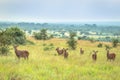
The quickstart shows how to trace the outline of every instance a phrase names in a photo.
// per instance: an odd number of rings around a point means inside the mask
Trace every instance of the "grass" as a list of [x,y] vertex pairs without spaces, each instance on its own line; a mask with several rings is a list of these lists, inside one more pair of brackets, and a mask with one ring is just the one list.
[[[32,38],[27,38],[31,41],[34,42],[34,45],[19,46],[18,49],[22,50],[25,49],[29,51],[30,53],[29,59],[28,61],[23,59],[19,60],[17,58],[12,47],[11,48],[11,54],[8,56],[0,56],[0,80],[119,80],[120,72],[120,58],[119,49],[120,47],[114,48],[111,50],[109,51],[114,52],[115,52],[117,56],[115,61],[106,61],[106,54],[105,47],[99,48],[97,46],[98,42],[92,43],[91,43],[88,41],[78,41],[77,49],[73,51],[72,50],[68,50],[69,54],[68,59],[64,59],[64,57],[62,56],[58,56],[56,51],[55,50],[56,47],[65,48],[67,48],[66,41],[67,40],[61,39],[53,39],[45,41],[41,41],[35,40]],[[98,57],[96,62],[92,60],[90,53],[93,51],[91,50],[98,50]],[[81,47],[85,50],[85,53],[82,55],[80,55],[79,50],[80,46]],[[50,50],[43,51],[46,46],[52,46],[54,47]],[[110,43],[102,43],[105,44],[111,45]],[[43,44],[46,44],[44,47]]]

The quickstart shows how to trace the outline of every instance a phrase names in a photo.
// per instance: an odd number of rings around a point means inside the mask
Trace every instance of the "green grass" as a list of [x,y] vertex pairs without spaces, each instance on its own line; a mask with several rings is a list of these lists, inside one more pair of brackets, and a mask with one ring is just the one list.
[[[63,47],[67,48],[66,41],[66,40],[59,39],[55,39],[44,41],[39,41],[31,39],[29,39],[35,43],[34,45],[19,46],[18,49],[22,50],[25,49],[29,51],[30,53],[29,59],[28,61],[23,59],[19,60],[17,58],[12,47],[11,52],[12,53],[8,56],[0,56],[0,80],[119,80],[120,72],[120,58],[119,49],[120,47],[114,48],[111,50],[109,51],[114,52],[115,52],[117,56],[115,61],[111,61],[111,62],[106,60],[106,54],[105,47],[101,48],[98,48],[97,45],[99,43],[91,43],[87,41],[78,41],[77,49],[73,51],[72,50],[68,50],[69,54],[68,59],[64,59],[64,57],[62,56],[58,56],[56,51],[55,50],[56,47],[64,48]],[[96,62],[92,60],[90,53],[93,51],[91,50],[97,50],[99,51],[97,55],[98,55],[97,61]],[[53,49],[45,51],[44,52],[44,47],[47,47],[42,45],[45,44],[46,44],[48,47],[51,43],[53,47],[54,45]],[[86,52],[82,55],[79,54],[79,48],[82,47],[85,51]],[[102,43],[105,44],[111,44],[109,43]]]

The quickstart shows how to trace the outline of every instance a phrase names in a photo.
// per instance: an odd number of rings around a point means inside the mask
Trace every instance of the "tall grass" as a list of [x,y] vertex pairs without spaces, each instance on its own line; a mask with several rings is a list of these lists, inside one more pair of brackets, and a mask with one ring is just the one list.
[[[107,61],[106,56],[106,52],[105,47],[99,48],[97,46],[98,43],[97,42],[93,43],[91,43],[88,41],[78,41],[77,49],[73,51],[72,50],[68,50],[69,54],[68,59],[64,59],[64,57],[62,56],[58,56],[56,51],[55,50],[56,47],[65,48],[67,47],[66,40],[60,39],[55,39],[44,41],[38,41],[30,38],[29,40],[33,41],[36,44],[32,45],[33,44],[19,46],[18,49],[22,50],[25,49],[29,51],[30,53],[29,59],[28,61],[23,59],[19,60],[17,58],[11,45],[11,54],[8,56],[0,56],[0,80],[119,80],[120,70],[120,58],[119,49],[120,47],[114,48],[111,50],[109,51],[114,52],[115,52],[117,56],[115,61]],[[96,62],[92,60],[91,55],[92,50],[97,50],[99,51],[97,55],[98,57],[97,61]],[[45,44],[49,46],[54,46],[53,49],[44,51],[44,48],[47,47],[42,45]],[[86,52],[82,55],[80,55],[79,48],[82,47],[85,51]],[[102,44],[107,44],[112,45],[109,43],[104,43]],[[53,55],[56,54],[57,56]]]

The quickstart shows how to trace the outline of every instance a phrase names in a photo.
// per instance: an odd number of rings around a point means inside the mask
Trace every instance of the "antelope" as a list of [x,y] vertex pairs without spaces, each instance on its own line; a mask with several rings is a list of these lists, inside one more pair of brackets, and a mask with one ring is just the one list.
[[18,50],[17,47],[19,46],[14,46],[15,53],[19,60],[21,58],[28,59],[29,53],[28,51],[24,50]]
[[97,59],[97,55],[98,51],[95,51],[93,50],[92,58],[95,62]]
[[58,54],[58,55],[62,55],[63,54],[63,50],[64,48],[60,50],[59,48],[60,47],[56,48],[56,50]]
[[67,51],[69,49],[64,49],[64,58],[68,58],[68,54],[69,55]]
[[115,53],[110,53],[108,49],[107,52],[107,60],[111,60],[109,61],[113,60],[114,62],[116,55]]
[[80,50],[80,54],[84,54],[84,51],[81,47]]

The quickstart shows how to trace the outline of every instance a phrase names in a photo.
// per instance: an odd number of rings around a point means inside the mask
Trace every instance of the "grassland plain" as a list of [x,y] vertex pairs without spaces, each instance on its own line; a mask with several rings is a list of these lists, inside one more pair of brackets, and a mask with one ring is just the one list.
[[[54,39],[43,41],[34,40],[33,38],[27,38],[30,40],[34,42],[36,44],[32,45],[22,45],[17,48],[21,50],[25,49],[29,51],[30,53],[29,59],[28,61],[23,59],[19,60],[17,58],[14,52],[14,50],[12,46],[11,47],[11,53],[7,56],[0,56],[0,80],[120,80],[120,47],[114,48],[109,51],[114,52],[115,52],[117,56],[115,61],[111,61],[111,62],[106,60],[106,52],[105,47],[99,48],[97,46],[98,42],[92,43],[88,41],[84,41],[80,40],[78,42],[77,49],[75,50],[68,50],[69,54],[68,59],[64,59],[64,57],[62,56],[58,56],[56,51],[56,47],[65,48],[67,48],[66,40],[62,39]],[[98,50],[98,54],[97,55],[98,57],[96,62],[92,60],[91,56],[91,52],[94,50]],[[81,47],[85,50],[85,53],[82,55],[80,55],[79,50],[80,46]],[[49,49],[44,51],[45,46],[46,47],[50,48]],[[104,43],[102,44],[107,44],[112,45],[109,43]],[[52,49],[51,47],[52,45]]]

